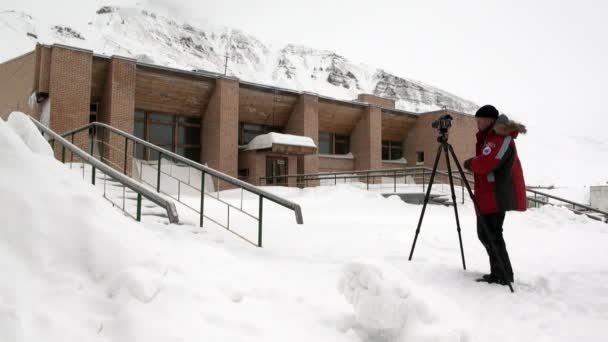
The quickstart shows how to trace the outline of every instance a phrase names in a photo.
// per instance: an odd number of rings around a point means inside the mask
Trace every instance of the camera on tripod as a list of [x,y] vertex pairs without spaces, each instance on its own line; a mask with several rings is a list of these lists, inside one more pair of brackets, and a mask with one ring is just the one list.
[[452,119],[453,119],[451,115],[447,114],[436,120],[437,121],[432,122],[432,127],[441,131],[447,131],[451,126]]

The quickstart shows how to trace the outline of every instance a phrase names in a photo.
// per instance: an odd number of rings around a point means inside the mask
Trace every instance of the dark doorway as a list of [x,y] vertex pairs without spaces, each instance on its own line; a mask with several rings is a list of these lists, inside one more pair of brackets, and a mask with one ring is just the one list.
[[[287,163],[288,159],[283,157],[270,157],[270,156],[266,158],[266,169],[267,185],[287,185],[287,177],[282,177],[287,175],[288,173]],[[275,178],[268,178],[270,177],[277,177]]]

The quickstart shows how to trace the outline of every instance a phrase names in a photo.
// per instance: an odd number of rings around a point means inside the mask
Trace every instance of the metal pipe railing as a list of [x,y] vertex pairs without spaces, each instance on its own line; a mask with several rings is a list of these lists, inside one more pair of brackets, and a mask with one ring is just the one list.
[[[364,170],[315,173],[294,175],[260,177],[259,182],[278,179],[289,179],[295,177],[306,182],[312,181],[334,179],[334,184],[338,183],[337,179],[353,179],[365,177],[369,184],[369,177],[373,178],[378,177],[394,178],[393,191],[396,191],[395,178],[405,176],[417,176],[422,175],[423,193],[424,191],[426,175],[433,169],[423,166],[411,167],[392,169]],[[535,198],[537,194],[564,203],[571,205],[573,211],[579,214],[584,214],[593,219],[599,219],[587,213],[590,212],[604,216],[606,221],[608,221],[608,212],[603,211],[595,208],[540,191],[527,187],[526,191],[535,195],[534,197],[526,197],[532,202],[545,205],[546,204],[553,205],[552,203]],[[465,177],[472,186],[475,182],[473,173],[465,172]],[[448,172],[437,170],[436,173],[442,175],[447,176]],[[459,174],[454,175],[453,171],[453,178],[463,181]],[[589,212],[585,212],[576,209],[579,208]],[[464,186],[462,197],[464,202]]]
[[102,127],[138,143],[159,153],[159,161],[163,155],[179,161],[193,168],[208,174],[236,187],[242,188],[248,191],[289,209],[294,210],[297,224],[303,224],[303,217],[301,207],[295,203],[268,192],[248,183],[226,174],[191,160],[175,153],[159,147],[149,142],[111,126],[100,122],[94,122],[61,134],[64,136],[82,131],[92,126],[98,127]]
[[[51,137],[53,147],[55,147],[55,141],[62,145],[62,159],[65,159],[65,149],[69,150],[72,154],[77,156],[83,161],[91,164],[93,175],[95,174],[95,169],[99,170],[135,192],[138,194],[137,207],[137,218],[141,219],[141,196],[147,199],[165,209],[170,222],[175,223],[179,223],[179,217],[174,203],[155,193],[109,166],[94,157],[81,149],[33,118],[29,117],[40,131]],[[94,175],[91,183],[94,183]]]
[[[87,125],[68,131],[62,135],[67,136],[72,136],[81,132],[88,131],[92,127],[96,131],[103,131],[103,136],[99,142],[100,146],[119,153],[124,158],[122,171],[126,174],[128,158],[135,158],[127,155],[136,151],[139,143],[147,156],[152,151],[158,153],[158,162],[153,167],[156,171],[156,184],[151,184],[142,177],[141,182],[150,186],[159,193],[163,193],[200,215],[199,223],[202,228],[204,218],[226,229],[237,236],[250,243],[262,248],[263,210],[264,199],[294,211],[297,224],[303,224],[303,217],[301,207],[297,204],[216,170],[186,158],[171,151],[162,148],[126,132],[106,124],[98,122],[94,122]],[[258,221],[258,239],[257,244],[231,229],[230,214],[232,209]],[[180,200],[180,192],[182,184],[198,191],[190,182],[190,169],[201,171],[200,208],[196,205]],[[227,206],[226,225],[205,212],[205,196]],[[219,182],[241,189],[241,203],[240,207],[220,198]],[[243,190],[245,190],[259,197],[259,212],[257,217],[243,208]],[[166,190],[161,187],[162,173],[177,182],[177,200],[170,190]],[[188,167],[188,183],[172,174],[173,162],[177,162],[181,167]],[[218,189],[214,195],[205,190],[205,176],[216,177]],[[121,137],[115,141],[121,142],[124,137],[124,150],[112,146],[109,142],[113,140],[111,133]],[[117,169],[121,167],[112,162],[111,158],[104,158],[104,153],[100,152],[101,158],[111,164]],[[170,160],[169,173],[164,170],[162,159]],[[133,151],[129,152],[129,141],[133,141]],[[143,160],[140,168],[143,170]]]

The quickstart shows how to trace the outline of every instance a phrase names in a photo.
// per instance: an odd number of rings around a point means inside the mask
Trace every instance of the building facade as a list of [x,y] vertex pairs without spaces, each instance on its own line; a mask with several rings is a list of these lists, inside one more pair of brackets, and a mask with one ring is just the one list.
[[[191,159],[257,185],[260,177],[302,174],[334,171],[372,170],[410,166],[432,166],[437,147],[437,132],[430,123],[446,113],[455,117],[450,131],[450,141],[461,161],[474,155],[476,125],[472,115],[444,110],[426,113],[413,113],[395,109],[395,101],[363,93],[350,102],[316,94],[296,91],[247,82],[209,72],[193,72],[147,64],[119,56],[99,56],[90,51],[61,45],[38,45],[35,50],[0,65],[0,114],[4,119],[12,110],[19,110],[47,121],[51,129],[60,133],[97,121],[106,123]],[[254,137],[271,132],[308,137],[317,145],[316,150],[278,146],[262,150],[247,150],[247,145]],[[137,149],[133,153],[137,159],[152,160],[159,157],[148,151]],[[442,159],[439,169],[446,169]]]

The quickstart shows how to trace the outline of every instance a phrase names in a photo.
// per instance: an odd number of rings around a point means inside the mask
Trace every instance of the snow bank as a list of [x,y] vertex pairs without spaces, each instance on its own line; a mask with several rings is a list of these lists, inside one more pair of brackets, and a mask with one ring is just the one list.
[[71,173],[64,166],[48,156],[52,154],[41,135],[23,113],[11,113],[8,123],[0,119],[0,205],[3,223],[0,227],[0,268],[5,276],[0,281],[0,341],[41,341],[96,340],[94,332],[98,331],[104,322],[112,321],[112,311],[118,309],[126,299],[142,303],[152,300],[162,287],[165,269],[157,238],[110,207],[93,189]]
[[[440,341],[465,341],[468,335],[459,327],[450,328],[450,324],[440,320],[425,301],[431,299],[418,297],[409,285],[413,282],[401,276],[399,271],[386,265],[378,265],[363,263],[347,263],[343,268],[338,285],[339,291],[354,308],[356,324],[352,327],[364,341],[386,342],[393,341],[421,341],[425,340]],[[445,312],[450,305],[448,300],[444,299],[443,306],[439,312]]]
[[48,142],[45,140],[40,132],[29,118],[29,116],[21,112],[12,112],[9,116],[7,122],[8,126],[15,132],[32,152],[42,155],[51,157],[53,156],[53,152]]
[[247,150],[256,150],[272,148],[272,144],[277,144],[295,146],[308,147],[315,148],[317,147],[311,137],[300,136],[285,134],[271,132],[269,133],[257,136],[247,145]]

